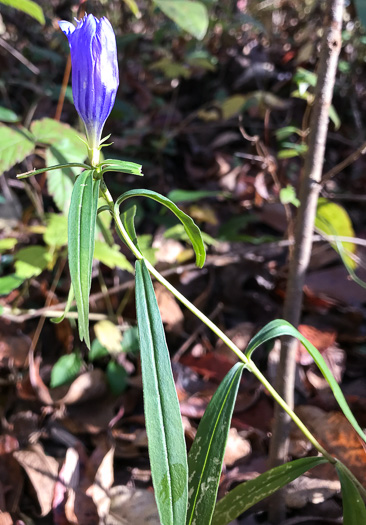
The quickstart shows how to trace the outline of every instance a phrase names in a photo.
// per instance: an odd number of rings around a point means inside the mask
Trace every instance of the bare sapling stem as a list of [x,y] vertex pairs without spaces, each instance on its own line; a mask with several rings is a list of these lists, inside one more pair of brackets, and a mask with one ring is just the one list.
[[[301,179],[299,195],[300,203],[297,214],[295,226],[295,245],[290,256],[289,271],[283,317],[296,327],[299,324],[303,298],[303,288],[312,248],[312,241],[317,203],[320,189],[329,119],[329,109],[331,105],[339,55],[341,47],[341,34],[344,4],[344,0],[329,0],[324,25],[324,32],[321,45],[318,69],[318,75],[314,101],[311,113],[308,145],[303,174]],[[282,342],[280,359],[277,372],[276,383],[276,390],[292,409],[294,405],[294,392],[296,363],[295,356],[297,340],[286,336]],[[289,433],[291,418],[276,403],[269,462],[271,468],[283,463],[287,460],[289,442]],[[271,514],[270,519],[272,523],[280,523],[284,516],[285,510],[284,500],[277,495],[271,506]]]

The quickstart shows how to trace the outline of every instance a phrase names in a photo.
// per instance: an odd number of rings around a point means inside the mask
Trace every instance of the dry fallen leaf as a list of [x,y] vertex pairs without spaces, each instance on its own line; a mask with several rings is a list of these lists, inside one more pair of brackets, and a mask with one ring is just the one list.
[[181,334],[183,326],[184,317],[182,312],[176,300],[173,296],[165,287],[158,283],[157,282],[154,286],[156,297],[160,312],[162,320],[164,324],[167,331],[176,333]]
[[40,443],[28,446],[26,450],[15,451],[13,455],[26,472],[31,483],[36,493],[41,511],[41,517],[46,515],[51,511],[55,485],[57,478],[59,468],[59,464],[55,458],[46,455]]
[[285,497],[286,505],[291,508],[302,508],[308,503],[319,504],[332,497],[332,496],[340,491],[340,482],[337,480],[310,478],[306,476],[301,476],[296,479],[287,486],[285,492]]
[[366,457],[365,446],[354,429],[341,412],[326,412],[320,408],[308,405],[310,406],[298,406],[296,412],[303,422],[326,449],[329,453],[337,458],[345,464],[349,468],[362,484],[366,487]]
[[96,506],[100,520],[104,520],[109,513],[110,505],[111,501],[109,492],[112,486],[114,479],[113,461],[114,459],[114,448],[111,448],[104,457],[96,473],[93,485],[88,489],[87,494],[91,496]]
[[229,431],[228,439],[224,457],[224,463],[228,466],[232,466],[237,460],[245,458],[251,454],[251,445],[249,441],[241,436],[238,432],[236,428],[231,428]]
[[104,374],[101,369],[95,369],[82,374],[74,380],[66,394],[59,402],[60,403],[67,405],[89,401],[102,397],[107,391],[107,386]]
[[151,525],[160,525],[160,521],[156,504],[153,493],[147,490],[130,488],[125,486],[117,486],[112,488],[110,492],[111,498],[110,512],[105,522],[106,525],[130,525],[134,524],[142,525],[146,524]]

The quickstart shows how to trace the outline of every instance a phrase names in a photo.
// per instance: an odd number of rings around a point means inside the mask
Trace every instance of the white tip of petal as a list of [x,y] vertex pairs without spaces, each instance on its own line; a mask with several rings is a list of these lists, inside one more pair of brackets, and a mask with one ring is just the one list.
[[62,32],[68,37],[74,32],[76,28],[75,27],[73,24],[67,21],[59,21],[59,26]]

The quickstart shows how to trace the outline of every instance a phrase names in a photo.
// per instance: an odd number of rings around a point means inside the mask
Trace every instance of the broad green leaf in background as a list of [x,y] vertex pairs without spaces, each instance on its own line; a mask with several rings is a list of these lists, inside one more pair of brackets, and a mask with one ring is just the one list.
[[122,348],[123,352],[136,353],[139,351],[139,343],[138,330],[137,326],[133,326],[129,328],[123,333]]
[[357,14],[364,28],[366,28],[366,4],[364,0],[354,0],[355,6],[356,6]]
[[281,188],[279,196],[282,204],[292,204],[297,207],[301,204],[299,200],[296,196],[296,192],[294,187],[293,186],[288,184],[285,188]]
[[58,359],[52,369],[51,374],[50,386],[53,388],[69,383],[74,379],[75,379],[79,372],[83,363],[79,353],[70,353],[72,354],[65,355]]
[[68,220],[68,253],[70,273],[72,283],[75,295],[78,313],[78,323],[80,340],[84,339],[86,344],[90,349],[89,328],[89,294],[91,285],[92,263],[94,250],[95,230],[98,197],[100,181],[93,181],[93,171],[85,170],[77,179],[73,189],[70,206]]
[[3,238],[5,239],[0,239],[0,253],[3,253],[4,251],[11,250],[17,243],[17,239],[15,238]]
[[343,515],[343,521],[344,525],[360,525],[366,523],[366,508],[359,491],[355,483],[341,462],[337,462],[336,467],[337,473],[341,484]]
[[35,2],[31,0],[0,0],[0,3],[12,7],[25,13],[37,20],[40,24],[45,25],[45,20],[42,8]]
[[91,348],[89,352],[88,353],[88,360],[91,362],[95,360],[100,359],[109,355],[109,351],[101,344],[97,338],[95,338],[91,344]]
[[167,16],[171,19],[181,28],[186,31],[199,40],[203,39],[207,31],[209,22],[208,14],[206,6],[201,2],[194,0],[152,0],[164,13]]
[[243,483],[236,487],[227,494],[217,503],[212,521],[212,525],[226,525],[237,518],[241,514],[257,503],[264,499],[303,474],[307,471],[322,463],[327,463],[326,459],[322,457],[309,457],[295,460],[270,470],[260,475],[256,478]]
[[254,350],[259,346],[269,340],[280,337],[285,335],[294,337],[300,341],[305,347],[311,356],[329,385],[335,397],[345,416],[362,439],[366,442],[366,436],[359,425],[350,409],[338,384],[329,369],[324,359],[318,350],[295,328],[291,324],[284,320],[278,319],[269,323],[256,334],[251,340],[248,345],[246,352],[247,357],[250,358]]
[[[315,228],[326,235],[332,236],[349,237],[354,237],[355,235],[351,220],[347,212],[343,207],[324,198],[320,197],[318,200],[317,210],[315,222]],[[356,244],[349,242],[342,242],[340,241],[337,243],[333,241],[329,243],[337,252],[339,251],[338,246],[341,246],[344,250],[342,257],[347,265],[352,269],[355,269],[356,265],[355,261],[346,253],[348,252],[354,254],[356,250]]]
[[121,195],[117,200],[115,204],[115,214],[118,215],[119,211],[119,206],[126,200],[133,197],[147,197],[155,200],[166,207],[176,215],[183,225],[196,253],[196,262],[197,266],[202,267],[205,261],[205,248],[200,230],[193,220],[181,210],[171,201],[168,198],[153,191],[140,189],[128,191]]
[[108,364],[106,370],[106,375],[109,386],[111,390],[114,395],[119,395],[125,391],[128,385],[128,374],[125,368],[114,360],[111,360]]
[[112,247],[109,246],[104,242],[97,240],[95,244],[94,258],[98,260],[110,268],[114,269],[116,267],[127,271],[133,274],[133,267],[124,255],[120,252],[120,248],[116,245]]
[[[20,121],[20,119],[16,114],[16,113],[9,109],[2,106],[0,106],[0,121],[3,122],[10,123],[14,123]],[[0,0],[0,4],[1,2],[1,0]]]
[[222,381],[207,407],[198,429],[188,457],[189,479],[188,491],[189,495],[187,519],[187,525],[194,523],[199,523],[203,525],[210,524],[214,510],[224,455],[233,411],[244,366],[239,362],[229,372]]
[[[49,146],[46,151],[46,164],[49,166],[72,163],[83,164],[87,154],[87,150],[80,137],[84,139],[84,136],[68,125],[49,118],[46,118],[32,122],[31,130],[34,135],[37,142]],[[75,176],[80,173],[82,167],[74,167],[55,170],[50,173],[47,178],[48,191],[53,197],[60,211],[67,212],[71,197]]]
[[68,239],[68,230],[67,219],[66,215],[51,213],[47,216],[47,225],[46,230],[43,236],[43,239],[46,244],[50,246],[60,248],[63,246],[67,245]]
[[4,172],[8,170],[16,164],[22,161],[34,151],[35,145],[31,134],[24,127],[16,127],[12,128],[6,125],[0,124],[0,175]]
[[15,255],[15,272],[16,276],[25,279],[35,277],[41,274],[44,269],[46,269],[52,257],[48,250],[48,248],[43,246],[30,246],[20,249]]
[[185,525],[186,519],[188,492],[187,488],[188,474],[186,448],[179,404],[175,387],[165,335],[151,279],[144,260],[136,261],[136,306],[139,331],[145,414],[149,453],[154,489],[161,522],[165,525]]
[[8,294],[20,286],[26,280],[24,279],[16,276],[16,274],[11,274],[11,275],[0,277],[0,296],[2,295],[6,295]]

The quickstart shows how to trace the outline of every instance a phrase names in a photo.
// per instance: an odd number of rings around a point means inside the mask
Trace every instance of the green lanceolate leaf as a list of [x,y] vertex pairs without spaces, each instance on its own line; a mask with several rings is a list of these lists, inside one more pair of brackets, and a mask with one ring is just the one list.
[[154,3],[163,11],[165,15],[172,19],[176,24],[196,38],[202,40],[206,34],[209,22],[208,14],[206,6],[201,2],[194,0],[154,0]]
[[90,169],[90,166],[87,165],[83,163],[70,163],[66,164],[62,164],[49,167],[42,168],[37,170],[33,170],[16,175],[18,179],[22,179],[46,172],[54,170],[72,168],[74,167],[78,167],[86,169]]
[[341,483],[342,500],[343,510],[343,521],[344,525],[358,525],[366,523],[366,508],[356,484],[342,463],[338,462],[336,465],[337,474]]
[[82,173],[76,180],[72,193],[68,219],[68,241],[70,274],[78,311],[78,322],[80,339],[84,341],[90,349],[89,330],[89,295],[91,284],[92,263],[94,250],[95,228],[97,209],[97,205],[100,181],[93,181],[93,171],[87,170]]
[[115,214],[118,215],[119,211],[119,206],[127,199],[135,197],[147,197],[152,199],[167,207],[171,211],[173,212],[182,223],[194,249],[196,256],[196,262],[197,266],[202,267],[205,261],[205,248],[200,230],[193,220],[181,210],[171,201],[166,197],[150,190],[136,189],[125,192],[118,198],[115,204]]
[[301,333],[285,320],[274,320],[266,325],[249,343],[245,354],[250,358],[254,350],[259,346],[269,340],[286,335],[296,338],[304,345],[316,364],[332,390],[335,397],[345,416],[362,439],[366,442],[366,436],[357,422],[349,407],[339,386],[334,378],[321,354]]
[[33,152],[35,145],[31,134],[24,128],[19,127],[13,128],[0,124],[0,174],[8,170],[16,164],[24,159]]
[[198,523],[202,525],[210,525],[214,510],[219,482],[228,434],[239,385],[244,365],[239,362],[230,370],[221,383],[211,400],[199,425],[196,436],[188,456],[189,478],[188,491],[189,495],[187,519],[187,525]]
[[99,166],[101,169],[101,174],[110,171],[115,171],[134,175],[143,176],[142,170],[142,166],[133,162],[123,161],[116,159],[107,159],[100,163]]
[[327,463],[326,459],[322,457],[309,457],[300,459],[290,462],[270,470],[254,479],[241,484],[236,487],[226,495],[217,503],[212,521],[212,525],[226,525],[254,505],[272,494],[276,491],[300,476],[307,471],[316,466],[322,463]]
[[175,388],[163,326],[150,276],[144,261],[136,261],[136,306],[140,345],[146,426],[153,483],[161,521],[162,525],[185,525],[187,508],[187,485],[188,473],[186,449],[178,399]]

